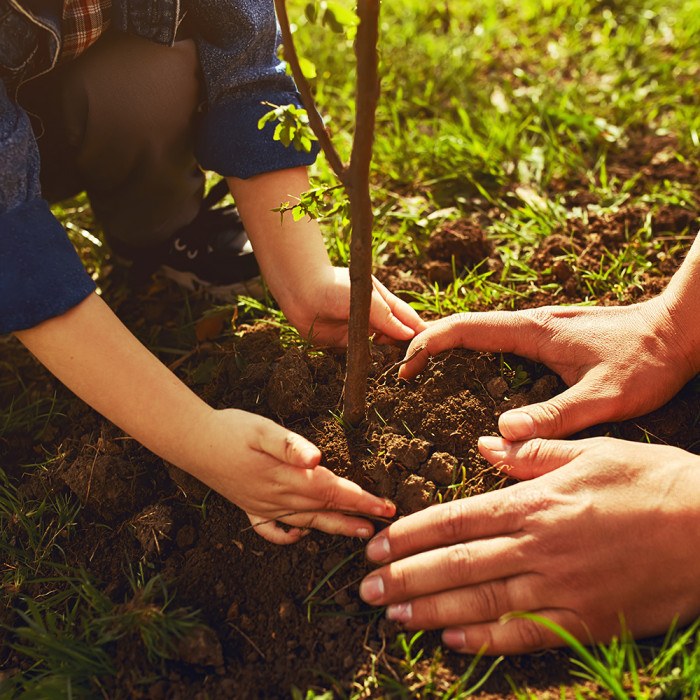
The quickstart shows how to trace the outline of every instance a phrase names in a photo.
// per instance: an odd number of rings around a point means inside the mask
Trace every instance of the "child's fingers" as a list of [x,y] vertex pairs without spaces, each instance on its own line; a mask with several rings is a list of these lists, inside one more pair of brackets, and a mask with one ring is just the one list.
[[370,538],[374,532],[374,526],[368,521],[360,518],[339,513],[323,512],[309,513],[302,517],[298,516],[290,519],[284,518],[284,523],[289,520],[290,524],[294,524],[298,527],[313,528],[331,534],[335,534],[366,539]]
[[309,530],[296,527],[286,530],[277,526],[276,521],[271,521],[262,517],[247,513],[249,519],[256,533],[272,543],[280,545],[292,544],[298,541],[308,533]]
[[260,424],[257,434],[258,440],[257,449],[273,457],[283,463],[306,469],[312,469],[319,464],[321,457],[321,452],[316,446],[301,436],[294,433],[271,421],[266,421]]
[[357,484],[336,475],[324,467],[318,466],[321,456],[320,451],[311,443],[302,437],[285,429],[270,421],[265,421],[264,427],[259,433],[258,449],[282,463],[278,481],[286,495],[286,502],[291,503],[294,496],[294,509],[310,509],[347,510],[390,518],[395,513],[395,506],[389,502],[365,491]]
[[410,328],[415,333],[421,332],[427,328],[427,324],[411,306],[406,302],[397,297],[375,278],[372,279],[374,289],[383,299],[397,320],[401,322],[404,326]]
[[[422,321],[412,309],[408,307],[415,315],[415,319],[402,308],[399,308],[399,304],[403,304],[382,285],[377,280],[373,279],[373,289],[370,313],[370,327],[372,332],[382,333],[400,340],[408,340],[414,337],[416,330],[413,328],[421,325]],[[399,317],[394,311],[400,311],[405,319]]]
[[312,470],[302,471],[298,470],[293,474],[289,473],[289,480],[287,484],[288,491],[303,497],[297,500],[299,504],[303,503],[308,509],[321,510],[350,511],[370,515],[389,518],[395,514],[395,505],[386,499],[371,494],[363,490],[358,484],[338,476],[324,467],[319,466]]

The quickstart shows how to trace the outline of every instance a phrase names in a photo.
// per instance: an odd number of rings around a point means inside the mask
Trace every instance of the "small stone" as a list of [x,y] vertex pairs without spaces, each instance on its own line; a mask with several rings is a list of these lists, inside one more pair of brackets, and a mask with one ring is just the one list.
[[207,627],[197,627],[192,630],[178,643],[175,654],[178,661],[192,665],[220,667],[224,664],[223,652],[221,644],[215,632]]
[[337,605],[344,606],[350,604],[351,599],[347,590],[343,589],[336,593],[334,597],[334,601]]
[[486,385],[486,390],[493,399],[500,399],[508,392],[508,384],[504,378],[500,376],[497,376],[488,381]]
[[447,486],[453,483],[454,475],[458,462],[454,456],[448,453],[442,452],[436,452],[431,457],[425,467],[422,471],[424,476],[428,479],[443,486]]
[[551,375],[545,375],[536,380],[533,384],[528,394],[528,398],[531,403],[539,403],[547,400],[553,397],[559,390],[560,383],[558,377]]
[[196,530],[192,525],[186,524],[178,530],[175,540],[177,545],[180,549],[186,549],[190,547],[194,544],[196,537]]
[[395,500],[401,513],[408,514],[424,509],[432,503],[432,495],[435,489],[435,484],[418,475],[411,474],[398,486]]
[[429,442],[416,438],[410,439],[400,435],[394,434],[384,434],[380,439],[380,446],[385,452],[388,458],[397,462],[409,470],[414,471],[419,467],[419,465],[426,461],[430,453],[431,445]]
[[290,600],[283,600],[279,606],[279,615],[282,620],[287,620],[291,618],[295,614],[296,610],[294,603]]

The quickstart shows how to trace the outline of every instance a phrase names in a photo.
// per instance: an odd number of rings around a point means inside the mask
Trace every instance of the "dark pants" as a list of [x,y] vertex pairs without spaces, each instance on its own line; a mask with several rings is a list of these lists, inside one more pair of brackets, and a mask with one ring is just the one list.
[[107,237],[137,247],[151,246],[166,240],[174,232],[191,221],[199,210],[205,179],[193,156],[194,126],[200,100],[201,81],[196,47],[191,39],[180,40],[172,47],[165,47],[125,34],[109,31],[76,60],[61,65],[48,74],[26,84],[20,89],[19,102],[32,116],[41,158],[42,195],[52,203],[86,190],[93,210]]

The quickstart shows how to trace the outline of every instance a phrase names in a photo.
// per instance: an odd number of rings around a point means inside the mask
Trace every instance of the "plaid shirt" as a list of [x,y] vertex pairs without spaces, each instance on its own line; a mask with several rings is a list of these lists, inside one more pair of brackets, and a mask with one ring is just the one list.
[[64,0],[62,14],[62,31],[63,39],[60,60],[74,59],[86,50],[109,27],[111,16],[111,0]]

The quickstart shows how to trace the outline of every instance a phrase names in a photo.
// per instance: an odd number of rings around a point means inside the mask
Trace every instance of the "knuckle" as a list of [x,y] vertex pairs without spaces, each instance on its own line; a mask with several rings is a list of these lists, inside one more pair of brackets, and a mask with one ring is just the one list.
[[541,307],[522,310],[517,312],[521,319],[525,319],[530,325],[530,331],[536,333],[541,337],[551,337],[552,332],[556,331],[558,323],[556,307]]
[[537,622],[533,620],[525,618],[519,618],[511,622],[515,624],[515,633],[523,650],[534,651],[545,647],[545,634],[543,626]]
[[414,615],[420,622],[420,626],[428,629],[432,629],[441,626],[445,624],[442,607],[438,598],[430,596],[414,601]]
[[448,504],[435,512],[437,516],[435,525],[436,531],[439,535],[441,541],[448,543],[459,542],[463,539],[466,525],[466,517],[460,501]]
[[395,599],[400,600],[404,598],[406,593],[410,588],[411,581],[408,573],[404,566],[394,566],[389,565],[390,576],[384,578],[387,585],[387,589],[386,593]]
[[450,580],[457,580],[461,582],[465,582],[470,580],[474,569],[474,558],[467,544],[461,543],[447,548],[445,552],[446,556],[445,561],[445,576]]
[[487,582],[476,587],[475,592],[475,608],[481,619],[488,620],[493,620],[498,618],[501,613],[500,596],[495,582]]
[[550,446],[550,441],[540,438],[534,438],[521,443],[517,448],[517,457],[528,463],[536,463],[547,460],[551,451]]
[[527,495],[515,501],[513,501],[513,508],[518,510],[521,517],[527,521],[532,516],[539,517],[544,513],[550,513],[560,502],[548,488],[539,486],[535,481],[527,483],[528,488],[521,491]]
[[535,413],[535,419],[537,423],[543,423],[547,425],[550,434],[560,434],[564,427],[564,418],[562,401],[556,397],[548,401],[533,405],[529,409],[531,413]]

